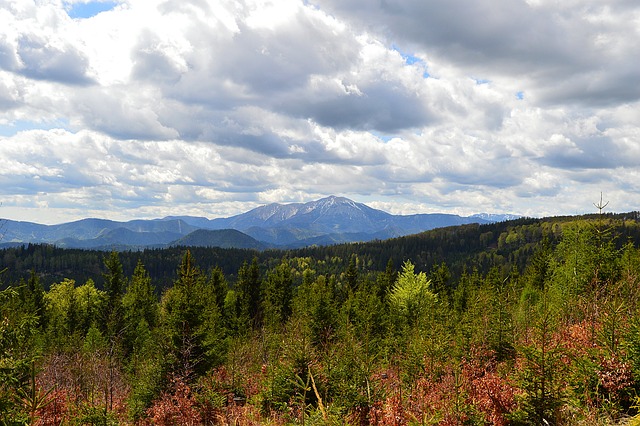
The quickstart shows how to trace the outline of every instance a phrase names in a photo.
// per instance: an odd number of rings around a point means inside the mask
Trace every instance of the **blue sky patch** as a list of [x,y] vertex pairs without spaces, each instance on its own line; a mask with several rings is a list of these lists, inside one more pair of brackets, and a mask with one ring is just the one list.
[[5,125],[0,124],[0,136],[5,137],[11,137],[22,131],[35,130],[67,129],[69,128],[69,121],[66,119],[60,119],[50,122],[37,122],[26,120],[17,120],[11,124]]
[[412,54],[406,53],[399,49],[395,44],[390,47],[395,51],[399,53],[404,60],[406,65],[421,65],[424,69],[423,78],[429,78],[430,76],[426,68],[426,63],[420,58]]
[[384,142],[385,143],[389,142],[389,141],[398,136],[394,135],[384,134],[372,131],[371,132],[372,136],[373,135]]
[[402,55],[407,65],[411,65],[422,62],[421,61],[421,59],[415,56],[411,55]]
[[523,100],[524,98],[524,92],[522,91],[520,91],[516,93],[516,98],[520,100]]
[[407,65],[412,65],[418,63],[422,63],[423,61],[419,58],[411,54],[406,53],[401,50],[396,46],[392,44],[392,49],[399,53],[404,60]]
[[116,1],[91,1],[87,3],[76,3],[72,5],[68,11],[69,16],[74,19],[85,19],[93,17],[102,12],[108,11],[113,9],[117,6],[118,2]]

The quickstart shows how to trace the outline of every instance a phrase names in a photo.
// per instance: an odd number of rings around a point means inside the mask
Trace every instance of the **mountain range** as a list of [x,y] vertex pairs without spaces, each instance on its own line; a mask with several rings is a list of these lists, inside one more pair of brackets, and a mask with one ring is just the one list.
[[160,219],[120,222],[103,219],[87,219],[55,225],[49,225],[9,220],[4,220],[0,229],[0,243],[5,246],[32,243],[43,243],[70,248],[110,250],[132,250],[173,246],[190,246],[261,249],[274,248],[296,248],[313,245],[327,245],[339,243],[380,240],[417,233],[436,228],[473,223],[489,223],[513,219],[518,216],[480,214],[467,217],[450,214],[430,214],[394,215],[342,197],[332,196],[307,203],[270,204],[227,218],[208,219],[203,217],[181,216],[170,216]]

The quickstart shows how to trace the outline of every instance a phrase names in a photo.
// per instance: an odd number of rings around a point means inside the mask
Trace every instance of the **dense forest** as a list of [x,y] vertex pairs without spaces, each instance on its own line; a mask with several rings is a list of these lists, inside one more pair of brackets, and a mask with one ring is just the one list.
[[517,220],[493,224],[445,228],[391,240],[286,251],[179,248],[119,253],[60,249],[50,246],[32,245],[0,250],[0,423],[10,425],[105,425],[312,424],[577,425],[640,424],[640,248],[640,225],[637,212],[628,214]]

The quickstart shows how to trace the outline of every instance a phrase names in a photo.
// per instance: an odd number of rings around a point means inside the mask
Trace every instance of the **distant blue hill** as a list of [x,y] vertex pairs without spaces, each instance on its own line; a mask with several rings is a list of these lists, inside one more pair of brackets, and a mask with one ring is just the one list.
[[239,231],[233,229],[215,230],[199,229],[171,243],[172,246],[185,246],[233,248],[263,250],[269,247],[267,245]]
[[[176,245],[262,249],[270,247],[288,248],[385,239],[423,232],[435,228],[474,223],[490,223],[517,218],[511,215],[493,215],[481,214],[468,217],[446,214],[393,215],[343,197],[332,196],[307,203],[273,204],[262,206],[232,217],[212,219],[187,216],[173,216],[160,219],[120,222],[101,219],[87,219],[56,225],[46,225],[8,220],[4,221],[0,244],[9,245],[32,243],[45,243],[72,248],[116,250],[164,247]],[[215,233],[202,231],[226,231]]]

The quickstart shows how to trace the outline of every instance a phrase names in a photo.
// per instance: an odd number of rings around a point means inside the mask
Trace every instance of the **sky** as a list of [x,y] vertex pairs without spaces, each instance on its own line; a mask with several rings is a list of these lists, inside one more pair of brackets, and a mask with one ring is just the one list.
[[396,214],[433,213],[509,213],[536,217],[594,212],[601,193],[609,212],[640,210],[640,17],[638,0],[127,0],[98,2],[82,0],[0,0],[0,217],[49,224],[93,217],[121,220],[156,218],[172,215],[227,217],[269,203],[307,202],[335,194]]

